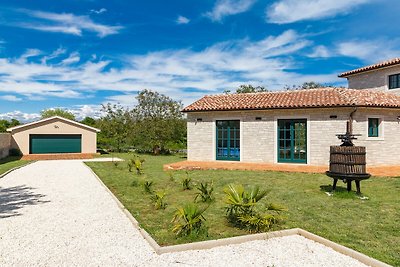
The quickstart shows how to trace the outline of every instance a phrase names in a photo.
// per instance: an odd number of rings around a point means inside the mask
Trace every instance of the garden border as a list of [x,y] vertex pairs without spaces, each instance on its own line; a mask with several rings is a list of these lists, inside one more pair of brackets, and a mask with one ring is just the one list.
[[0,174],[0,179],[7,175],[8,174],[18,169],[29,165],[37,161],[30,161],[25,164],[20,166],[18,166],[13,168],[7,171],[2,174]]
[[162,247],[142,228],[141,228],[139,223],[133,216],[124,206],[119,200],[103,182],[93,170],[83,161],[82,164],[87,167],[102,186],[111,196],[113,198],[117,205],[129,219],[134,227],[138,230],[144,239],[145,239],[158,255],[166,253],[179,252],[190,250],[195,250],[210,249],[216,247],[242,243],[251,241],[264,240],[271,238],[281,237],[295,235],[299,235],[303,237],[326,246],[342,254],[357,260],[364,264],[374,267],[390,267],[390,265],[375,259],[349,248],[314,234],[300,228],[296,228],[278,231],[255,234],[246,235],[227,238],[182,244]]

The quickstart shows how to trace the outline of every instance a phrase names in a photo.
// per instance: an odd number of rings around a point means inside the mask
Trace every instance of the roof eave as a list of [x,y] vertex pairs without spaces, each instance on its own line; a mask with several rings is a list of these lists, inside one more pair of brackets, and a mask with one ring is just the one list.
[[25,124],[16,126],[6,129],[7,132],[11,132],[14,130],[23,128],[39,123],[48,121],[54,119],[58,119],[69,122],[76,125],[98,132],[101,132],[101,130],[97,128],[92,127],[78,122],[71,120],[58,116],[51,116],[53,117],[45,118],[40,120]]

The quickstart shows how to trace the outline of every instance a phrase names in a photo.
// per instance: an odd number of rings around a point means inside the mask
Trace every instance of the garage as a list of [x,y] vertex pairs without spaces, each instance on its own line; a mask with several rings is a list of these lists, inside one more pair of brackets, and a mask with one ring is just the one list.
[[97,150],[97,134],[100,130],[84,124],[57,116],[48,118],[7,129],[11,134],[11,148],[20,150],[23,155],[40,154],[76,154],[80,153],[85,154],[95,154]]
[[42,135],[35,134],[31,134],[30,137],[30,154],[41,154],[64,153],[81,153],[82,151],[81,147],[82,141],[82,135],[52,135],[40,134]]

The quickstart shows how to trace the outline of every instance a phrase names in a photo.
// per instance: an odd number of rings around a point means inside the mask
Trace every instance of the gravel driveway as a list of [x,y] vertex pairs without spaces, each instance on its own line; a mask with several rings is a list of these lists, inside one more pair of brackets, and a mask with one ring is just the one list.
[[40,161],[17,170],[0,179],[0,266],[25,266],[29,265],[54,266],[209,266],[235,265],[240,266],[256,265],[261,266],[366,266],[355,260],[338,253],[329,248],[299,236],[291,236],[222,247],[207,250],[183,252],[157,255],[137,231],[112,198],[82,161],[59,161]]

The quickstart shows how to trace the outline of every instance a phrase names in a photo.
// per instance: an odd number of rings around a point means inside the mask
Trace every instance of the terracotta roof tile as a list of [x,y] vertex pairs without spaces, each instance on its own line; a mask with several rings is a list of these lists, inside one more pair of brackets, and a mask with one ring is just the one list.
[[342,77],[342,78],[346,77],[350,75],[361,73],[367,71],[373,70],[390,66],[400,64],[400,58],[396,58],[389,60],[385,61],[375,64],[352,70],[350,71],[344,72],[338,75],[338,77]]
[[340,88],[320,88],[315,89],[292,91],[268,92],[260,93],[228,94],[205,96],[183,109],[183,112],[204,111],[239,110],[260,109],[302,108],[323,107],[343,107],[347,106],[372,107],[400,108],[400,96],[382,91],[370,90],[360,90]]

